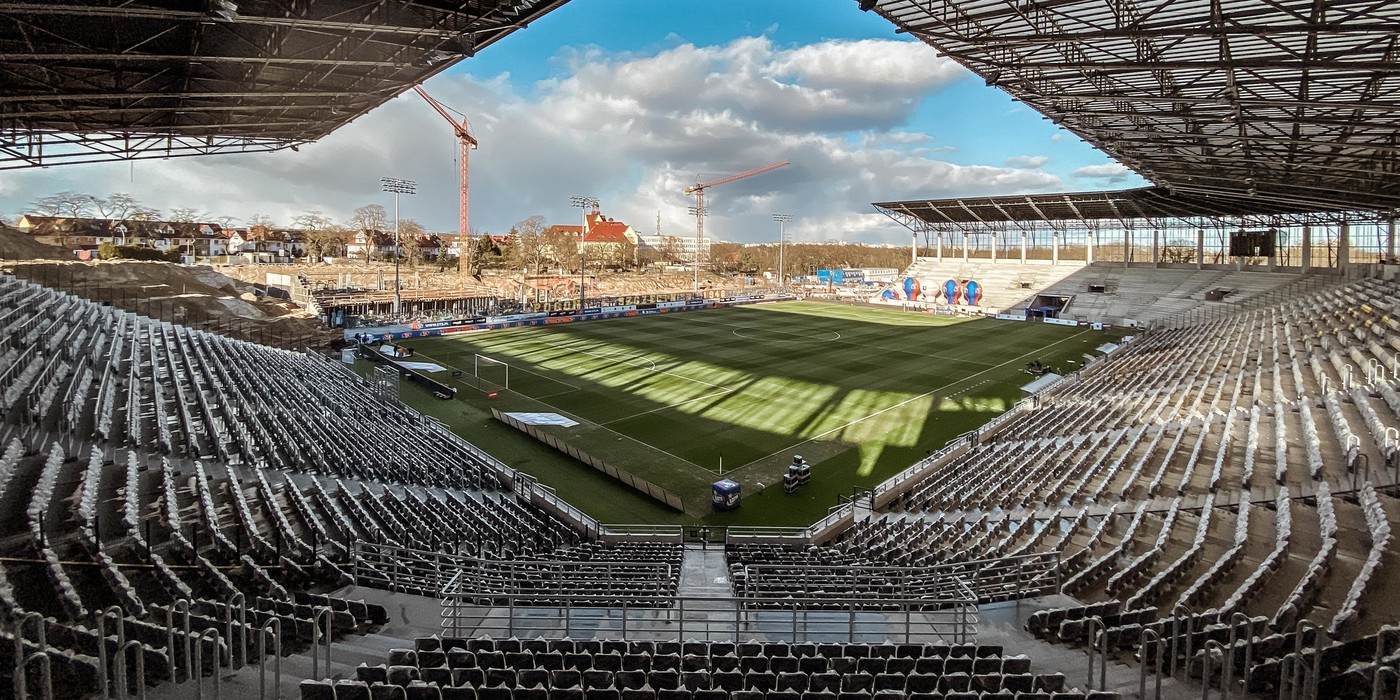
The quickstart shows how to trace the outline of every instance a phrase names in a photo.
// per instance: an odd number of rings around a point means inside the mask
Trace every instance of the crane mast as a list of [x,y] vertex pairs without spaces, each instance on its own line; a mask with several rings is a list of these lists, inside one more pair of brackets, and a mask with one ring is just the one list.
[[471,135],[469,121],[464,117],[459,124],[444,106],[432,97],[420,86],[415,85],[413,89],[440,115],[451,124],[460,147],[459,200],[459,273],[463,275],[467,274],[465,247],[468,243],[469,223],[469,153],[478,147],[478,140]]
[[702,246],[705,209],[705,193],[707,189],[732,182],[772,171],[790,164],[787,160],[728,176],[710,182],[700,183],[697,176],[697,184],[685,188],[684,193],[695,195],[694,213],[696,217],[697,234],[695,246],[694,273],[694,293],[699,294],[700,250]]

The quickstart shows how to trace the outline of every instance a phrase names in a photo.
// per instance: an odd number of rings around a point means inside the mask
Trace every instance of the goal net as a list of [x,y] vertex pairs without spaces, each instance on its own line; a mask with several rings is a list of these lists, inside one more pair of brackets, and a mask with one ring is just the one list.
[[478,354],[474,355],[473,375],[476,381],[477,388],[485,392],[509,390],[510,386],[510,366],[506,362]]

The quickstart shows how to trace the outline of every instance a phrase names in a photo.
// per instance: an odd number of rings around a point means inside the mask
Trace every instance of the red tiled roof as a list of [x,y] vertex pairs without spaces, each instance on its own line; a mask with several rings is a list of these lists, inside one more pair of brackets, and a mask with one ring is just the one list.
[[625,234],[629,227],[624,223],[613,221],[603,221],[595,224],[591,227],[584,239],[584,243],[627,243],[628,239]]

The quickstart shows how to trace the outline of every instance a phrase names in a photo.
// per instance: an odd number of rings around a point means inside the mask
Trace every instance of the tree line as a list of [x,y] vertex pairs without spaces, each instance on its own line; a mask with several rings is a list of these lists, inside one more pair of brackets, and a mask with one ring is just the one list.
[[[583,251],[577,235],[549,226],[544,216],[532,215],[514,224],[503,238],[474,231],[460,246],[462,270],[474,276],[489,268],[577,274],[581,266],[593,271],[641,269],[658,264],[690,264],[692,259],[676,236],[662,236],[654,246],[639,247],[630,242],[591,244]],[[35,199],[29,206],[29,213],[44,216],[76,218],[100,218],[121,221],[167,221],[177,223],[214,223],[227,230],[241,222],[249,229],[275,230],[282,227],[271,216],[257,212],[243,219],[180,206],[163,211],[146,205],[125,192],[98,196],[82,192],[64,191]],[[345,257],[354,235],[362,231],[392,235],[394,222],[381,204],[369,204],[357,207],[346,221],[340,222],[316,209],[293,216],[288,227],[297,231],[308,257]],[[789,277],[810,274],[814,269],[876,267],[902,268],[909,263],[908,249],[840,243],[798,243],[784,246],[785,268]],[[778,244],[712,243],[706,257],[710,268],[718,273],[753,274],[778,268]],[[415,219],[402,218],[397,221],[402,260],[413,267],[427,261],[424,243],[430,240],[427,228]],[[457,257],[444,254],[437,259],[439,270],[458,266]],[[385,256],[376,256],[372,245],[366,263]]]

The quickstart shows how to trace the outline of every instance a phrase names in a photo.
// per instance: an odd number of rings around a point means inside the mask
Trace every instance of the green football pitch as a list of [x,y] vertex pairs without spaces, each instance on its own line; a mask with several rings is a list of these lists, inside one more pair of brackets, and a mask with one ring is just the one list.
[[[1074,370],[1095,347],[1117,336],[1082,328],[991,320],[973,320],[815,302],[791,302],[541,327],[508,329],[408,342],[419,359],[461,371],[456,401],[437,401],[406,383],[403,398],[516,468],[557,489],[565,499],[605,522],[805,525],[823,516],[840,495],[881,482],[956,437],[1009,409],[1021,396],[1020,387],[1033,379],[1023,370],[1032,359],[1064,373]],[[674,493],[685,502],[684,513],[674,511],[584,464],[491,418],[491,410],[558,413],[579,425],[542,429],[560,441]],[[742,484],[743,507],[730,513],[711,512],[710,484],[723,476]],[[811,483],[794,494],[784,494],[780,475],[799,453],[813,466]]]

